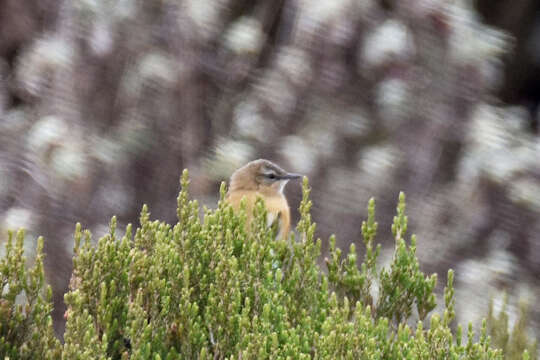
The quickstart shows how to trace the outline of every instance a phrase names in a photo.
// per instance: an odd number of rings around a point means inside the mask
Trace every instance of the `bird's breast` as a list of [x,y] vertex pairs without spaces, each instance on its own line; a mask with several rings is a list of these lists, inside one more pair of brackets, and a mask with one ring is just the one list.
[[268,213],[268,222],[270,227],[277,219],[279,221],[278,226],[279,230],[278,234],[278,238],[283,238],[288,234],[290,227],[290,210],[286,199],[283,194],[277,194],[273,196],[269,196],[256,191],[237,191],[229,194],[227,200],[233,207],[235,209],[239,209],[242,198],[245,198],[248,222],[252,216],[254,204],[259,197],[263,199]]

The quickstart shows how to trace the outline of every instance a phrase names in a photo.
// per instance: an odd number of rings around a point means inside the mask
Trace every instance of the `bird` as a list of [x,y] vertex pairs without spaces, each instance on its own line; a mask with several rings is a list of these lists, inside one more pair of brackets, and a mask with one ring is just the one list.
[[225,199],[232,207],[236,212],[240,207],[241,201],[244,197],[246,202],[247,224],[249,225],[253,212],[254,205],[258,197],[263,198],[267,211],[267,223],[270,228],[276,224],[278,230],[276,239],[286,239],[289,233],[290,227],[290,211],[288,203],[283,191],[285,186],[289,180],[298,179],[302,177],[301,175],[287,172],[277,165],[270,161],[265,159],[259,159],[250,162],[236,170],[231,176],[228,191]]

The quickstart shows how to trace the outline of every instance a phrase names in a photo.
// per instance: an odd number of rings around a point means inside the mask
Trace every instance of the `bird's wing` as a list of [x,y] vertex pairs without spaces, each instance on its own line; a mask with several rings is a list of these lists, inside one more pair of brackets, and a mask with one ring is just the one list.
[[281,212],[273,213],[275,212],[268,212],[267,215],[267,225],[268,227],[272,227],[275,226],[276,223],[279,223],[281,216]]
[[272,228],[276,235],[276,238],[279,237],[281,229],[281,219],[282,215],[281,211],[279,211],[275,213],[273,212],[268,212],[267,215],[267,227]]

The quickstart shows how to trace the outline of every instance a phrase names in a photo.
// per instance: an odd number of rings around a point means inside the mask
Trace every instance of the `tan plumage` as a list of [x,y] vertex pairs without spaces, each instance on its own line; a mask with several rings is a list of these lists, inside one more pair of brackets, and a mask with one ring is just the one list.
[[251,218],[255,202],[258,197],[263,198],[268,212],[268,225],[271,226],[276,221],[278,221],[278,233],[277,238],[284,239],[288,236],[290,229],[290,211],[288,203],[283,193],[284,187],[289,180],[302,177],[297,174],[288,173],[275,164],[267,160],[260,159],[248,163],[234,172],[231,177],[228,192],[226,199],[234,209],[239,209],[242,198],[246,198],[246,208],[248,219],[248,225]]

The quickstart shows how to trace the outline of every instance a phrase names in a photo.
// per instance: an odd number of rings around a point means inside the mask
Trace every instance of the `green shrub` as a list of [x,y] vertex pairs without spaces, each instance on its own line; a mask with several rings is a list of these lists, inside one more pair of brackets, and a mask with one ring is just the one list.
[[9,231],[4,258],[0,258],[0,359],[59,359],[61,352],[60,342],[56,339],[52,326],[52,319],[50,315],[52,308],[51,300],[52,296],[51,287],[45,286],[43,270],[43,238],[38,239],[37,254],[34,265],[31,269],[27,270],[26,265],[26,260],[23,254],[24,231],[20,230],[16,235],[15,243],[13,233]]
[[[41,249],[34,269],[25,274],[22,258],[22,234],[13,250],[10,239],[6,261],[2,261],[2,281],[11,284],[2,293],[0,355],[15,359],[32,358],[32,354],[41,354],[40,358],[83,359],[430,359],[503,359],[502,351],[492,349],[485,322],[477,341],[470,326],[463,342],[461,326],[453,333],[450,326],[454,316],[453,273],[449,270],[444,313],[428,315],[435,307],[436,276],[425,276],[421,271],[415,254],[416,242],[414,235],[408,245],[405,240],[407,225],[404,195],[400,196],[392,230],[397,242],[392,263],[385,269],[376,269],[380,247],[373,245],[378,225],[374,220],[375,204],[370,199],[367,220],[362,225],[363,241],[366,249],[363,262],[358,266],[355,245],[351,245],[349,253],[344,259],[332,236],[326,272],[318,265],[321,240],[314,241],[315,224],[311,221],[308,183],[304,178],[300,220],[297,226],[298,239],[293,234],[289,240],[275,240],[275,231],[267,228],[264,204],[259,200],[249,229],[245,228],[246,219],[245,206],[236,215],[224,200],[225,186],[221,186],[221,199],[216,210],[204,209],[204,220],[200,220],[198,202],[188,200],[188,179],[186,170],[182,177],[182,189],[178,198],[178,223],[173,226],[159,221],[152,221],[146,206],[142,209],[139,228],[134,232],[129,224],[123,236],[117,235],[116,220],[112,218],[109,234],[103,237],[93,247],[90,234],[78,224],[75,231],[74,268],[69,291],[64,297],[68,307],[63,349],[53,336],[50,318],[50,290],[44,291]],[[12,314],[10,309],[16,309],[15,296],[24,289],[29,310]]]
[[529,318],[528,309],[525,303],[520,304],[519,311],[519,316],[511,332],[509,330],[509,319],[507,311],[508,297],[506,294],[502,308],[498,315],[494,314],[493,303],[491,300],[487,320],[487,326],[489,335],[491,336],[493,345],[502,350],[507,360],[533,359],[537,359],[538,353],[538,341],[530,341],[527,332],[527,323]]

